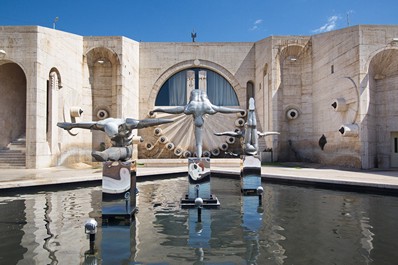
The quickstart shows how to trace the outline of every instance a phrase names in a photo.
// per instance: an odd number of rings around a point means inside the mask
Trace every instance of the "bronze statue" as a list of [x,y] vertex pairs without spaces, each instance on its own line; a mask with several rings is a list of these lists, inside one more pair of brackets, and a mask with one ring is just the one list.
[[57,123],[57,126],[66,130],[70,130],[76,128],[95,130],[99,130],[105,132],[112,142],[112,147],[109,148],[101,152],[99,151],[93,151],[92,156],[98,161],[126,161],[132,157],[132,145],[133,137],[132,130],[144,128],[172,122],[174,120],[166,119],[150,119],[138,120],[130,118],[122,119],[108,118],[95,122],[83,122],[77,123],[61,122]]
[[213,105],[208,98],[207,94],[203,90],[197,89],[193,89],[190,95],[190,99],[189,103],[185,106],[178,106],[170,108],[155,108],[154,110],[150,111],[150,115],[152,115],[156,112],[161,112],[171,114],[179,114],[192,115],[193,117],[195,129],[195,140],[197,156],[199,159],[202,155],[202,148],[203,134],[202,130],[204,122],[204,114],[214,115],[218,112],[223,113],[232,113],[245,112],[241,109],[236,109]]

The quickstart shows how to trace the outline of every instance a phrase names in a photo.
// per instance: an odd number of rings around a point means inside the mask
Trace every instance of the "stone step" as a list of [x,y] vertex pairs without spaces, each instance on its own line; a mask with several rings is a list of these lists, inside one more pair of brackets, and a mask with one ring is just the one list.
[[0,163],[0,168],[24,168],[26,167],[25,163]]
[[10,145],[8,146],[9,150],[14,151],[14,150],[17,151],[24,151],[26,150],[26,146],[24,145]]
[[25,158],[21,159],[19,158],[15,158],[17,159],[0,159],[0,163],[5,164],[25,164]]
[[24,136],[22,136],[10,142],[7,147],[16,146],[26,146],[26,137]]
[[22,150],[18,150],[4,149],[0,149],[0,154],[15,154],[20,153],[18,154],[26,153]]
[[26,144],[26,140],[16,139],[18,140],[15,140],[11,142],[10,143],[10,144],[15,145],[25,145]]
[[0,149],[0,154],[23,154],[22,150],[14,150],[4,149]]
[[0,162],[9,162],[20,161],[24,161],[25,163],[25,156],[19,156],[15,157],[0,157]]
[[25,164],[21,165],[5,164],[0,164],[0,169],[24,169],[26,168]]
[[0,157],[8,157],[19,156],[23,156],[24,158],[25,154],[25,153],[19,150],[11,150],[13,151],[4,152],[0,152]]
[[0,149],[0,167],[1,169],[10,168],[25,168],[26,166],[26,155],[25,157],[26,149],[26,136],[22,136],[17,139],[11,142],[7,145],[7,147]]
[[15,154],[11,155],[9,154],[7,155],[0,155],[0,160],[15,159],[20,159],[24,160],[25,159],[25,155],[21,154]]

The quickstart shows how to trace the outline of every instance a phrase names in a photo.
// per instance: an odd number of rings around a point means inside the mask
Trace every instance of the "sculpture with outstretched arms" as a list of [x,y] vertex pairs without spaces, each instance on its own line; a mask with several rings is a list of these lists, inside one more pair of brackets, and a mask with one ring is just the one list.
[[257,131],[257,125],[255,112],[255,108],[254,99],[250,97],[249,102],[249,106],[247,120],[245,124],[245,128],[244,132],[234,132],[230,131],[219,133],[215,133],[215,135],[220,136],[225,135],[240,138],[244,137],[243,146],[242,146],[244,154],[249,155],[257,155],[258,151],[258,137],[264,137],[270,135],[279,135],[279,132],[265,132],[261,133]]
[[156,108],[149,112],[152,116],[155,112],[159,112],[171,114],[179,114],[192,115],[194,123],[195,129],[195,140],[197,156],[199,159],[202,155],[203,128],[204,120],[204,115],[207,114],[212,115],[218,113],[235,113],[244,112],[244,110],[240,109],[229,108],[221,106],[216,106],[211,103],[205,91],[198,89],[194,89],[191,91],[189,103],[185,106],[180,106],[168,108]]
[[109,148],[101,152],[97,151],[92,151],[92,156],[98,161],[125,161],[131,158],[132,154],[132,146],[131,146],[133,138],[132,130],[144,128],[172,122],[174,121],[170,119],[150,119],[138,120],[131,118],[122,119],[109,118],[98,121],[74,123],[66,122],[61,122],[57,123],[57,126],[66,130],[70,130],[76,128],[95,130],[99,130],[105,132],[108,137],[112,140],[112,147]]

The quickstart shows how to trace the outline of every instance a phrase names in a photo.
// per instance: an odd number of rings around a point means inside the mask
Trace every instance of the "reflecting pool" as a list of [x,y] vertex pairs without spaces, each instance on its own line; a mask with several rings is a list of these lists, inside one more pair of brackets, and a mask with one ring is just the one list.
[[133,223],[129,226],[104,225],[99,227],[96,242],[97,253],[95,257],[85,254],[90,245],[84,233],[84,222],[91,217],[100,221],[101,211],[101,186],[67,188],[59,190],[24,191],[24,193],[1,193],[0,198],[0,264],[224,264],[378,264],[395,264],[398,259],[397,243],[398,227],[398,197],[338,191],[263,183],[264,191],[261,206],[257,196],[241,196],[239,180],[212,177],[212,192],[217,196],[221,204],[220,209],[203,209],[199,223],[197,209],[180,209],[180,200],[186,193],[188,188],[187,177],[138,182],[139,195],[137,199],[139,210]]

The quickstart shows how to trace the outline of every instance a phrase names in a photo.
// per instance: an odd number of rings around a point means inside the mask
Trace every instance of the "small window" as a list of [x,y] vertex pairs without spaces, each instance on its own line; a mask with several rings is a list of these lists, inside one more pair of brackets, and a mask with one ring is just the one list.
[[246,103],[247,105],[245,106],[249,106],[249,99],[251,98],[255,98],[255,92],[254,85],[253,83],[249,81],[246,86],[247,86],[246,89],[247,89],[246,94]]
[[334,65],[331,65],[331,74],[335,73],[334,72]]
[[394,153],[398,153],[398,138],[394,138]]

